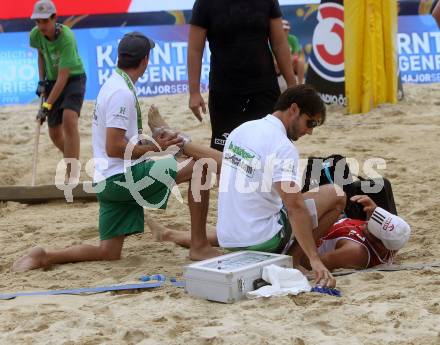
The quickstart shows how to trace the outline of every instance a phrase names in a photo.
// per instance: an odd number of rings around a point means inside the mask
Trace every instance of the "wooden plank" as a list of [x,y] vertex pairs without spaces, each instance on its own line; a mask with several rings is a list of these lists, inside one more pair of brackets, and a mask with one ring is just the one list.
[[37,203],[42,203],[53,200],[63,200],[71,202],[82,200],[95,201],[97,200],[96,193],[92,191],[91,182],[87,183],[80,183],[72,189],[73,186],[64,185],[59,188],[55,185],[20,186],[0,186],[0,201],[10,201],[30,204]]

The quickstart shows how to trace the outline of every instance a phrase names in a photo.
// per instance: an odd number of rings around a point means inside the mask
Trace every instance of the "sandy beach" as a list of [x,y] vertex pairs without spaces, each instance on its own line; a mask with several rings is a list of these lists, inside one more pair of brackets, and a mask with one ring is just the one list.
[[[22,297],[0,302],[0,344],[277,344],[295,344],[440,344],[440,268],[427,268],[418,270],[389,272],[360,272],[340,277],[337,281],[343,298],[314,293],[308,293],[295,296],[243,301],[229,306],[187,296],[182,289],[167,284],[160,288],[131,293],[107,293],[85,296]],[[326,124],[296,143],[302,158],[340,153],[362,164],[367,159],[377,157],[386,161],[386,169],[377,170],[391,181],[398,212],[412,227],[412,235],[408,244],[397,254],[396,263],[403,265],[440,263],[440,255],[440,163],[440,84],[426,85],[404,85],[405,99],[395,105],[383,105],[367,114],[345,115],[343,107],[329,106]],[[9,202],[0,204],[0,293],[87,287],[136,282],[140,275],[162,273],[169,277],[181,277],[183,265],[189,263],[187,250],[170,243],[155,242],[147,227],[144,234],[131,236],[126,240],[122,260],[115,262],[95,262],[64,265],[22,273],[11,273],[11,264],[33,246],[38,245],[52,249],[83,243],[96,244],[99,240],[97,227],[98,207],[97,202],[75,202],[71,204],[59,201],[36,205],[27,205]],[[1,133],[0,140],[0,186],[30,185],[34,134],[34,119],[38,106],[34,105],[0,108]],[[187,108],[188,96],[184,94],[142,99],[143,109],[155,103],[167,121],[175,128],[189,134],[195,142],[209,145],[210,129],[207,118],[200,124]],[[62,157],[50,141],[45,124],[40,140],[37,184],[53,184],[57,165]],[[167,211],[149,211],[151,217],[170,228],[189,232],[189,213],[187,207],[172,196]],[[94,102],[85,102],[80,120],[82,181],[92,180],[85,168],[91,157],[91,115]],[[211,196],[208,223],[216,224],[216,186]],[[185,201],[187,186],[183,185],[180,189]]]

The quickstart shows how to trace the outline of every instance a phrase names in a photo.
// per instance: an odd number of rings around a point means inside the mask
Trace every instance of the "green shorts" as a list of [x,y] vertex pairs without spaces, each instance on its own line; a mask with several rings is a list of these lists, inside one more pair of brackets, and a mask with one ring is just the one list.
[[129,235],[137,233],[142,233],[144,230],[144,212],[143,207],[161,209],[165,209],[170,195],[171,190],[175,184],[177,172],[177,161],[173,158],[165,158],[160,160],[150,161],[144,161],[133,166],[124,174],[118,174],[110,177],[96,184],[95,188],[100,206],[99,213],[99,231],[101,240],[106,240],[123,235]]
[[282,226],[279,232],[270,239],[264,242],[259,244],[246,247],[234,248],[226,248],[231,251],[246,250],[259,251],[264,252],[277,253],[281,253],[289,241],[292,235],[292,231],[290,223],[288,219],[286,210],[284,208],[280,210],[280,217],[279,222]]

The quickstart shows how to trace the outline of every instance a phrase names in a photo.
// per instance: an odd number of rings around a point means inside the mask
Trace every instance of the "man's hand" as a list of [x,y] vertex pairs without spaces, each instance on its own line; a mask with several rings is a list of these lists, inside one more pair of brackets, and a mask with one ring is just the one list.
[[315,258],[310,260],[310,265],[315,274],[315,283],[321,286],[326,287],[334,288],[336,285],[336,280],[318,257]]
[[39,97],[47,95],[46,94],[46,82],[44,81],[39,81],[37,87],[36,91],[36,95]]
[[191,93],[190,95],[189,102],[189,107],[193,113],[200,122],[202,121],[202,116],[200,110],[201,109],[204,115],[205,113],[206,115],[206,106],[203,98],[199,92],[195,93]]
[[363,205],[363,210],[367,215],[368,219],[370,218],[374,211],[377,206],[375,203],[369,196],[365,195],[356,195],[352,197],[349,199],[353,202],[359,203]]
[[43,103],[40,108],[36,117],[36,120],[40,122],[40,124],[43,124],[49,114],[52,107],[53,106],[47,103]]
[[177,132],[174,132],[168,129],[164,129],[164,130],[158,132],[153,135],[153,139],[155,140],[162,150],[166,150],[169,147],[174,145],[181,146],[183,145],[183,141],[182,137],[179,137]]

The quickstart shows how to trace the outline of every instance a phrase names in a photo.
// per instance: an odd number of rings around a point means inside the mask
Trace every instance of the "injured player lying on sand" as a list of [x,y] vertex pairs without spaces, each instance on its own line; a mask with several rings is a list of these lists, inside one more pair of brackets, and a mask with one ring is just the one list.
[[[363,269],[386,263],[391,264],[398,250],[402,248],[408,241],[411,231],[410,226],[401,218],[377,206],[371,198],[365,195],[352,196],[351,201],[361,204],[368,220],[362,220],[346,218],[342,218],[328,229],[327,233],[317,241],[318,252],[321,259],[328,269],[346,268]],[[184,247],[189,247],[191,243],[191,237],[189,232],[169,229],[154,221],[151,217],[147,217],[147,224],[151,230],[156,241],[170,241]],[[195,158],[210,157],[214,158],[218,165],[218,171],[220,170],[222,157],[220,152],[209,148],[205,148],[199,145],[185,145],[184,153],[190,155],[195,154]],[[153,106],[149,112],[149,126],[154,130],[158,128],[166,129],[170,128],[161,116],[158,110]],[[219,246],[215,228],[211,227],[207,232],[207,237],[212,246]],[[308,261],[305,256],[301,258],[301,266],[309,268]]]

